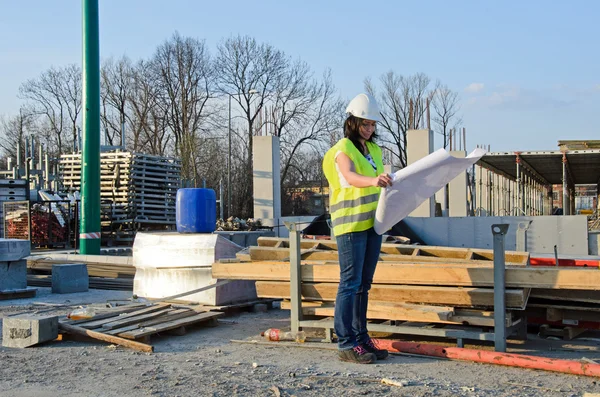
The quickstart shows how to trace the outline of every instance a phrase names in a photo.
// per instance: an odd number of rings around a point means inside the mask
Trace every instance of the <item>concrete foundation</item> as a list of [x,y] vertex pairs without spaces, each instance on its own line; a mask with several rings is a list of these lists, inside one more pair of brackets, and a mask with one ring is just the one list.
[[26,260],[17,260],[15,261],[6,261],[0,262],[0,291],[10,290],[25,289],[27,286],[27,269]]
[[[182,234],[170,232],[154,233],[147,233],[139,232],[136,236],[133,248],[133,264],[136,268],[136,274],[134,280],[134,294],[147,298],[162,298],[182,293],[215,284],[220,280],[212,279],[212,264],[220,259],[229,258],[234,258],[236,253],[243,248],[226,238],[217,234]],[[257,298],[254,281],[234,281],[227,284],[198,293],[179,298],[183,300],[192,301],[207,305],[222,305],[238,301],[253,300]]]
[[4,347],[19,348],[23,348],[31,346],[56,339],[58,335],[58,316],[37,316],[29,314],[6,317],[3,320],[2,332],[3,338],[2,344]]
[[86,264],[56,264],[52,266],[52,292],[60,294],[86,292],[89,290],[89,278]]

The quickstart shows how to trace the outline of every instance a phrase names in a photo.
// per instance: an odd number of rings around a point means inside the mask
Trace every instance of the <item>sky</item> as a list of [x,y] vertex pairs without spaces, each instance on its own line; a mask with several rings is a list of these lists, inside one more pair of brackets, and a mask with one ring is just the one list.
[[[157,46],[176,33],[205,40],[213,55],[222,39],[241,34],[272,45],[292,57],[307,61],[317,76],[330,67],[334,82],[341,96],[349,99],[363,90],[366,76],[376,81],[389,70],[407,76],[422,72],[460,94],[460,117],[467,132],[467,150],[479,145],[490,145],[492,151],[558,150],[557,141],[571,139],[600,139],[600,130],[596,116],[600,107],[600,53],[598,49],[600,2],[587,0],[569,2],[556,0],[452,1],[306,0],[302,1],[240,0],[99,0],[100,18],[100,58],[128,56],[134,61],[151,57]],[[18,97],[19,86],[53,66],[58,67],[72,63],[81,64],[81,0],[0,0],[0,115],[16,115],[22,102]],[[438,135],[435,139],[438,147],[442,137]]]

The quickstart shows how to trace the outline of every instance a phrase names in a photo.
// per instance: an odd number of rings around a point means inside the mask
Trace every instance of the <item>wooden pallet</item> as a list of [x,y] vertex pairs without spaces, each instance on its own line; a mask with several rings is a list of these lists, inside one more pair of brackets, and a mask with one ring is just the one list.
[[[382,243],[380,260],[396,262],[403,261],[423,263],[428,262],[439,263],[441,259],[446,263],[473,263],[489,264],[493,262],[493,250],[449,247],[403,245],[387,243]],[[259,237],[258,246],[250,248],[245,257],[239,259],[254,260],[289,260],[289,239],[273,237]],[[302,239],[300,244],[301,248],[302,259],[333,261],[338,261],[337,242],[330,240],[318,240]],[[507,251],[505,255],[505,261],[507,265],[520,265],[525,266],[529,264],[529,253],[521,252]]]
[[60,323],[74,326],[97,333],[140,342],[148,344],[154,335],[169,332],[173,332],[179,335],[184,334],[187,327],[199,324],[213,326],[217,325],[216,319],[225,313],[207,311],[201,307],[171,305],[167,303],[154,303],[143,307],[135,306],[132,311],[127,308],[100,313],[92,318],[74,321],[64,318]]

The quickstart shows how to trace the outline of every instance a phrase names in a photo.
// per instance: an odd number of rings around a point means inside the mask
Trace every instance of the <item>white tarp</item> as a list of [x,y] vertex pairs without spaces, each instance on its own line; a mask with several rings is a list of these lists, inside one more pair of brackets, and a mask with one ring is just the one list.
[[460,174],[477,162],[485,153],[486,153],[484,149],[477,148],[465,158],[455,158],[442,148],[393,174],[393,186],[381,190],[375,220],[375,231],[379,234],[383,234],[412,212],[423,202],[429,198]]

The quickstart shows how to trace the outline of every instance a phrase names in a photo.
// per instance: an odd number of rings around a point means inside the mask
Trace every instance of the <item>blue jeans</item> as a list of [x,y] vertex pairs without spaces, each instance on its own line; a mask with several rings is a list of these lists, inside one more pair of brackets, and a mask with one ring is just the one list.
[[350,349],[368,341],[367,324],[366,316],[368,303],[368,292],[371,287],[376,266],[380,253],[382,238],[372,228],[365,231],[349,233],[336,237],[338,249],[340,268],[340,279],[335,304],[334,327],[338,340],[338,346],[340,350]]

